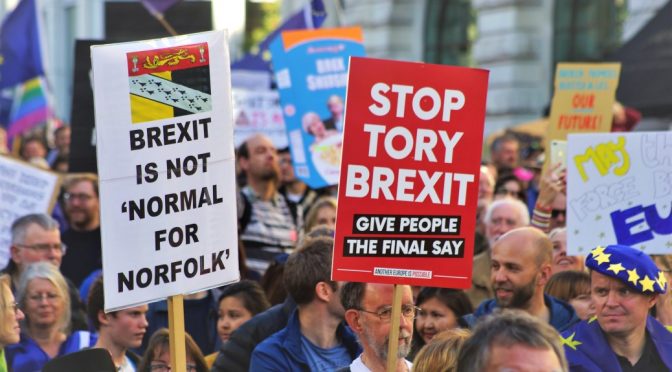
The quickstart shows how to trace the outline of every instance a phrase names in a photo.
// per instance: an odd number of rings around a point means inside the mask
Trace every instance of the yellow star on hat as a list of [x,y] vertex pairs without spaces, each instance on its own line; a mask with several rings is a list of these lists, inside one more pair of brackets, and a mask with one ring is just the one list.
[[593,257],[598,264],[599,265],[605,263],[609,263],[610,261],[611,254],[605,254],[603,253],[597,256],[593,256]]
[[594,256],[601,255],[604,253],[605,248],[601,246],[598,246],[592,250],[591,251],[590,253]]
[[644,292],[649,291],[653,292],[654,291],[653,284],[655,283],[653,280],[649,279],[648,275],[645,275],[644,279],[643,279],[638,282],[642,285],[642,289]]
[[562,344],[566,345],[574,350],[576,350],[576,346],[578,346],[582,344],[582,342],[573,339],[575,335],[575,332],[574,332],[566,338],[564,338],[560,336],[562,343]]
[[636,286],[640,277],[637,273],[636,268],[631,269],[633,270],[627,270],[628,276],[628,282],[630,282],[634,284]]
[[617,263],[615,264],[610,264],[608,269],[606,270],[611,271],[618,275],[620,271],[622,271],[626,269],[620,264],[622,263]]
[[661,290],[665,290],[665,286],[667,283],[667,279],[665,273],[661,270],[659,273],[658,277],[656,280]]

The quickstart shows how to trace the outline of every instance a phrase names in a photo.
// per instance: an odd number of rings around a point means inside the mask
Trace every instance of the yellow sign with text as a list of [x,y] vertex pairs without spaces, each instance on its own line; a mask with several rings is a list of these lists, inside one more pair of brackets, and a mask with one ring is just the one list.
[[546,148],[551,149],[550,143],[554,140],[566,140],[569,133],[585,133],[610,132],[613,118],[613,107],[621,69],[620,63],[559,63],[556,69],[554,91],[548,129]]

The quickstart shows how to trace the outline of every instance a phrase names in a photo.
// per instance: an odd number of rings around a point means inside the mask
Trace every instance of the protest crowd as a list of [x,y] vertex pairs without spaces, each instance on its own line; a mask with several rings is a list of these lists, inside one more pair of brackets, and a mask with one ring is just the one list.
[[[633,248],[618,246],[597,247],[584,257],[567,255],[565,175],[552,166],[542,173],[540,153],[531,159],[520,159],[520,143],[513,132],[498,136],[490,146],[491,161],[482,163],[479,185],[479,215],[471,289],[465,290],[404,286],[399,337],[398,370],[447,371],[497,370],[505,365],[516,370],[620,370],[663,371],[672,367],[672,298],[666,289],[672,267],[672,256],[648,256]],[[392,285],[331,281],[330,274],[337,203],[331,187],[314,191],[296,178],[286,150],[278,150],[264,134],[255,135],[244,142],[237,151],[241,182],[238,196],[240,283],[184,296],[188,371],[332,370],[385,371],[392,298]],[[108,313],[103,312],[103,298],[98,183],[95,174],[66,174],[58,204],[52,215],[30,213],[15,220],[11,229],[11,258],[3,274],[2,316],[6,325],[2,340],[7,369],[14,371],[39,371],[50,359],[87,348],[107,348],[120,371],[169,371],[167,303],[159,302]],[[45,163],[48,151],[41,142],[24,141],[24,145],[41,144],[42,152],[22,152],[26,161]],[[632,273],[652,281],[632,280]],[[54,150],[67,155],[67,145]]]
[[[476,225],[463,258],[474,264],[467,289],[334,280],[334,263],[347,244],[338,246],[337,217],[346,186],[332,182],[320,188],[308,186],[294,156],[305,153],[290,146],[279,149],[267,133],[251,133],[235,149],[235,205],[225,205],[237,219],[235,246],[240,282],[183,295],[186,372],[301,371],[389,371],[390,362],[399,371],[672,371],[672,255],[647,254],[639,244],[610,244],[582,247],[582,256],[568,244],[568,236],[580,233],[567,228],[567,216],[573,206],[568,199],[568,165],[553,162],[542,140],[513,130],[499,131],[485,144],[474,187],[478,198],[463,198],[469,174],[419,170],[415,182],[428,184],[415,196],[412,187],[391,187],[390,177],[416,177],[415,169],[378,168],[381,187],[369,190],[396,201],[438,200],[434,215],[454,215],[453,198],[474,203],[477,218],[460,226]],[[54,172],[60,176],[54,210],[17,216],[11,224],[8,262],[0,274],[0,371],[33,372],[83,350],[100,349],[107,351],[117,372],[166,372],[178,370],[171,362],[170,302],[164,300],[106,312],[106,285],[103,273],[102,175],[68,170],[73,128],[64,122],[55,127],[16,137],[10,146],[5,129],[0,126],[0,158]],[[301,116],[297,131],[314,142],[305,148],[312,161],[328,170],[320,175],[327,180],[343,145],[333,139],[348,132],[343,110],[353,107],[337,94],[325,101],[330,117],[310,111]],[[215,136],[216,119],[177,123],[180,139],[175,142],[173,127],[162,132],[140,129],[131,150],[165,146]],[[461,161],[456,145],[463,134],[426,130],[414,138],[414,161],[427,156],[429,164],[444,156],[446,171]],[[412,85],[378,85],[371,111],[378,116],[393,115],[386,92],[398,93],[397,118],[403,118],[404,109],[412,106],[416,117],[430,116],[416,101]],[[380,152],[400,154],[388,138],[409,134],[396,127],[393,136],[383,124],[366,124],[373,145],[380,138]],[[465,93],[446,89],[441,114],[438,107],[432,115],[448,123],[464,105]],[[612,132],[631,132],[641,118],[637,111],[614,104]],[[660,215],[644,208],[642,213],[658,234],[672,234],[672,214]],[[222,203],[225,187],[200,195],[198,208]],[[223,161],[207,153],[198,155],[204,173]],[[198,241],[196,224],[186,226],[185,245]],[[136,173],[139,184],[156,173],[156,164]],[[174,196],[173,211],[184,213],[187,202]],[[388,355],[391,333],[398,334],[396,355]],[[144,218],[144,199],[127,219]],[[358,178],[355,188],[347,188],[350,196],[370,186]],[[212,271],[224,266],[221,254],[212,256]],[[140,273],[126,284],[129,291],[142,284]],[[330,62],[324,68],[345,75],[338,62]],[[180,247],[164,229],[161,242]],[[188,170],[186,165],[174,167],[177,179]],[[338,79],[333,77],[314,82],[323,87]],[[440,177],[444,195],[432,188]],[[417,90],[431,99],[430,86]],[[362,175],[348,172],[342,183]],[[200,49],[201,68],[209,68]],[[208,215],[196,207],[188,213]],[[625,216],[624,230],[634,226]],[[164,211],[172,211],[166,195]],[[155,283],[170,275],[156,274]],[[392,308],[396,297],[401,308]]]

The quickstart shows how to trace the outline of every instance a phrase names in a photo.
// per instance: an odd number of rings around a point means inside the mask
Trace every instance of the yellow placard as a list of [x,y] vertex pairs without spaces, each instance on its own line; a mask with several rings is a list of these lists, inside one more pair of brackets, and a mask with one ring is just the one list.
[[556,68],[554,89],[555,93],[553,97],[546,141],[546,149],[550,149],[550,143],[554,140],[566,140],[569,133],[583,133],[610,132],[613,118],[613,107],[621,69],[620,63],[559,63]]

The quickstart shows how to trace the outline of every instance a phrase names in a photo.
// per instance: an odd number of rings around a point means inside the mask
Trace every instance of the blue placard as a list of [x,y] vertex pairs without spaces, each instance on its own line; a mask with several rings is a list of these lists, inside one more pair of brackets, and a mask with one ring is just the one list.
[[295,170],[296,176],[313,189],[337,184],[339,180],[342,136],[345,110],[345,100],[349,60],[349,56],[365,56],[360,28],[345,28],[295,31],[285,32],[271,43],[272,62],[280,95],[280,99]]

